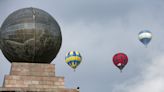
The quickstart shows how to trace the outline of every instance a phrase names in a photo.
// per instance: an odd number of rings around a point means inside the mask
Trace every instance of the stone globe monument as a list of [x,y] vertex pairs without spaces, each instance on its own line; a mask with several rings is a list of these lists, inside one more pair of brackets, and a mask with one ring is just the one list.
[[24,8],[16,11],[9,15],[5,21],[3,23],[0,30],[0,48],[5,57],[11,62],[18,62],[23,63],[21,62],[28,63],[51,63],[52,61],[56,56],[59,51],[60,47],[61,47],[62,39],[60,28],[58,24],[54,18],[46,12],[40,9],[34,8]]
[[60,47],[61,47],[62,39],[60,28],[58,24],[53,17],[46,12],[40,9],[34,8],[24,8],[19,10],[18,10],[9,15],[2,25],[0,31],[0,48],[5,57],[11,62],[11,67],[9,75],[5,75],[4,80],[2,87],[0,87],[0,92],[79,92],[79,90],[75,89],[65,88],[64,83],[64,77],[62,76],[56,76],[55,71],[55,66],[54,64],[50,64],[52,61],[56,56],[59,51]]

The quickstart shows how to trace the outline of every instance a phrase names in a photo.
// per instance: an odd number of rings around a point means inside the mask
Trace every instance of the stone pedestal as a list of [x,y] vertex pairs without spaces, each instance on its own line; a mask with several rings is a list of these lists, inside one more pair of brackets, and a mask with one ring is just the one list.
[[69,89],[64,87],[64,77],[59,77],[55,76],[55,65],[51,64],[45,64],[27,63],[12,63],[11,68],[10,75],[6,75],[4,81],[2,89],[1,87],[0,90],[2,92],[36,92],[70,92],[79,92],[78,90],[74,89]]

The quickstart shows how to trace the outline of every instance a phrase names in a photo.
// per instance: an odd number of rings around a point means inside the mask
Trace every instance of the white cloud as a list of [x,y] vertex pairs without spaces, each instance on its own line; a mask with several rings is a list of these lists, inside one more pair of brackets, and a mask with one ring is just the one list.
[[136,76],[136,78],[132,78],[132,79],[125,83],[123,83],[116,87],[115,88],[113,91],[114,92],[121,92],[119,91],[124,92],[164,92],[164,74],[163,70],[164,64],[164,55],[160,55],[162,56],[157,56],[157,57],[153,59],[151,63],[145,66],[145,70],[143,70],[142,74],[141,72],[141,76],[139,75]]

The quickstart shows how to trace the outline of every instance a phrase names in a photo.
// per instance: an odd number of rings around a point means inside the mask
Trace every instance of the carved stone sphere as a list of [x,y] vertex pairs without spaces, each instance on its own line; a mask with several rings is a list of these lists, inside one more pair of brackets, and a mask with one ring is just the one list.
[[51,63],[58,53],[61,46],[62,40],[62,38],[60,28],[58,24],[54,18],[46,12],[40,9],[34,8],[24,8],[16,11],[9,15],[5,21],[3,23],[0,30],[0,47],[2,52],[7,59],[11,62],[16,62],[35,63]]

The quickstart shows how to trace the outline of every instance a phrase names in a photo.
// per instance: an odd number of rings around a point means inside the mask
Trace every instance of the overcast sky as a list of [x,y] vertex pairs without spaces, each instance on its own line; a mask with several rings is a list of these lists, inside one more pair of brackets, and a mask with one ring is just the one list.
[[[58,55],[53,61],[52,63],[56,65],[56,75],[65,77],[65,86],[68,88],[75,88],[80,85],[80,92],[164,92],[164,74],[163,70],[164,64],[164,46],[163,42],[164,36],[164,0],[0,0],[0,24],[2,24],[5,19],[9,14],[18,9],[28,7],[32,7],[39,8],[46,11],[50,14],[56,19],[59,24],[61,28],[63,41],[62,46]],[[80,51],[83,58],[82,62],[79,66],[75,72],[64,62],[65,54],[71,50],[75,50]],[[128,55],[129,61],[127,65],[124,69],[122,74],[113,64],[112,59],[113,55],[119,52],[123,52]],[[150,30],[153,35],[153,40],[149,43],[148,48],[145,48],[142,43],[138,41],[138,33],[145,29]],[[3,84],[4,75],[9,74],[10,68],[10,64],[3,55],[1,52],[0,57],[0,83]]]

